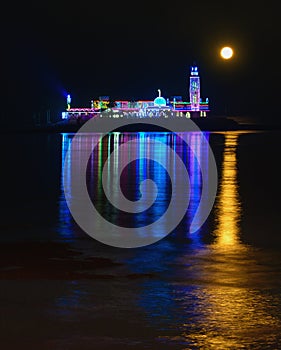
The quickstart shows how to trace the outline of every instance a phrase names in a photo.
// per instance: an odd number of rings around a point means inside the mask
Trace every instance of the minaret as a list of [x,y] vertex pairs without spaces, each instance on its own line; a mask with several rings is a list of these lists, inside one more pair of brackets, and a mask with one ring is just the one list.
[[196,66],[192,66],[191,69],[190,80],[190,84],[189,88],[191,107],[191,111],[199,111],[200,105],[200,78],[198,74],[198,67]]

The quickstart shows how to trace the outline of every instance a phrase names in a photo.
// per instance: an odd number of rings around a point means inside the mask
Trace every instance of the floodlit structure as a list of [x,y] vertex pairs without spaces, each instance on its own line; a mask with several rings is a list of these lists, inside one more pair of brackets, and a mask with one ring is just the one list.
[[166,116],[165,111],[170,111],[169,116],[192,118],[202,118],[206,117],[209,110],[209,101],[207,97],[203,102],[200,93],[200,78],[198,68],[197,66],[192,66],[191,68],[189,80],[189,102],[183,101],[181,96],[174,96],[170,98],[164,98],[161,94],[161,90],[158,88],[158,96],[153,100],[146,100],[132,101],[124,100],[110,101],[109,96],[101,96],[96,100],[91,100],[90,108],[74,108],[70,106],[71,100],[70,94],[67,97],[67,107],[66,111],[62,112],[62,119],[72,122],[83,122],[94,117],[99,117],[102,111],[102,116],[117,118],[121,117],[136,118],[157,117]]
[[191,110],[194,111],[199,111],[200,109],[200,80],[198,72],[198,68],[196,65],[195,67],[191,67],[191,71],[189,89],[190,96]]

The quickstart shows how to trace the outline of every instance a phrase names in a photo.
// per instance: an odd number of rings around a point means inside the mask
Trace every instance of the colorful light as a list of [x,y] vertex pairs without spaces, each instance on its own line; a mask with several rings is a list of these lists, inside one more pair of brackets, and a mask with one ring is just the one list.
[[102,116],[101,112],[104,111],[109,113],[113,113],[113,117],[121,116],[122,114],[127,115],[126,113],[132,117],[142,117],[147,116],[152,117],[158,111],[160,113],[165,114],[164,110],[175,111],[175,116],[181,116],[185,114],[187,118],[195,116],[196,117],[205,117],[207,112],[209,112],[208,97],[204,102],[200,97],[200,80],[198,67],[194,65],[195,66],[191,66],[189,81],[189,101],[187,102],[182,100],[182,96],[172,96],[171,99],[166,99],[161,96],[161,90],[158,88],[158,96],[153,100],[140,100],[136,101],[120,100],[115,100],[112,106],[112,111],[111,109],[109,96],[99,96],[99,99],[89,101],[91,108],[71,108],[71,97],[69,93],[67,96],[67,112],[63,114],[63,119],[74,119],[78,117],[85,117],[85,120],[93,117]]
[[190,78],[189,91],[190,95],[191,109],[193,111],[199,111],[200,109],[200,78],[198,74],[198,69],[196,66],[192,66],[194,67],[191,67],[191,73]]
[[71,106],[71,97],[69,93],[67,96],[67,109],[69,110]]

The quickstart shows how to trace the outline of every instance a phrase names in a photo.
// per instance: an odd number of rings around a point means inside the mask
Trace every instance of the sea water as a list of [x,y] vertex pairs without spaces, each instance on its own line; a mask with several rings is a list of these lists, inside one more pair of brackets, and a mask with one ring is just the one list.
[[[198,162],[171,133],[113,133],[105,135],[92,154],[87,171],[88,190],[91,198],[104,217],[126,227],[140,227],[160,217],[167,208],[172,193],[171,184],[164,168],[153,162],[145,160],[145,155],[160,151],[150,146],[148,140],[158,140],[173,148],[184,160],[190,175],[190,203],[185,216],[173,232],[152,245],[131,249],[123,249],[105,245],[86,234],[72,218],[64,197],[62,172],[65,156],[74,134],[24,133],[26,134],[1,134],[2,163],[1,170],[2,197],[0,286],[1,332],[1,343],[4,349],[14,349],[26,347],[37,349],[281,349],[281,231],[280,218],[281,174],[279,166],[281,131],[245,131],[205,132],[216,160],[218,175],[218,188],[214,205],[206,222],[193,233],[189,233],[190,223],[200,201],[202,182],[200,166],[208,167],[208,158],[195,133],[186,135],[187,139],[201,151]],[[158,185],[158,195],[152,209],[136,216],[123,213],[109,205],[102,187],[102,168],[107,158],[117,146],[133,139],[144,156],[124,169],[121,180],[122,189],[128,200],[140,199],[139,182],[145,178],[151,178]],[[109,177],[106,185],[113,192],[118,179]],[[84,135],[82,142],[89,142],[101,135]],[[173,167],[173,177],[181,176],[180,170]],[[114,164],[121,161],[117,157]]]

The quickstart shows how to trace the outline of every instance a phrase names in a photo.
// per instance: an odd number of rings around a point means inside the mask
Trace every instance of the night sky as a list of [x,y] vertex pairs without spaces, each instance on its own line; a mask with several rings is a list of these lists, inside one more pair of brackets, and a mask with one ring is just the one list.
[[[32,114],[50,109],[53,117],[65,108],[65,93],[71,93],[74,106],[90,107],[90,100],[102,95],[108,95],[113,99],[154,99],[159,87],[164,97],[179,95],[188,100],[188,81],[190,65],[194,63],[199,65],[201,80],[201,94],[203,98],[209,97],[212,114],[222,115],[226,110],[229,115],[251,116],[268,121],[280,121],[280,109],[278,105],[281,73],[280,64],[280,15],[277,8],[278,2],[267,1],[262,3],[250,1],[222,2],[214,1],[132,2],[58,1],[51,0],[43,2],[36,1],[16,3],[11,2],[2,14],[1,23],[2,45],[1,56],[2,94],[4,105],[1,111],[2,120],[24,124],[32,121]],[[219,50],[222,45],[231,45],[235,51],[235,57],[230,61],[223,61],[219,56]]]

